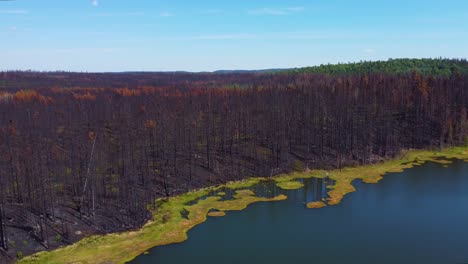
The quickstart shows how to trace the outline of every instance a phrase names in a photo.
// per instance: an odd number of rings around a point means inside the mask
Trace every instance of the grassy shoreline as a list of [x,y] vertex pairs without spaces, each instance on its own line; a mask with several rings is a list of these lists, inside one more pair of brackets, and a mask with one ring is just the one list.
[[[238,182],[230,182],[224,185],[206,188],[166,199],[159,199],[161,204],[153,214],[153,220],[137,231],[126,232],[122,233],[88,237],[72,245],[47,252],[41,252],[18,261],[18,263],[123,263],[130,261],[153,247],[182,242],[187,239],[187,232],[193,227],[206,221],[207,217],[211,210],[226,212],[245,209],[249,205],[253,203],[278,201],[287,199],[286,195],[280,195],[273,198],[256,197],[252,191],[244,189],[254,185],[268,178],[253,178]],[[328,177],[334,180],[335,184],[329,187],[328,198],[322,203],[309,204],[308,208],[319,208],[339,204],[345,195],[355,190],[351,183],[356,179],[360,179],[366,183],[376,184],[382,179],[384,174],[391,172],[400,172],[406,169],[431,161],[445,164],[450,163],[450,159],[460,159],[468,162],[468,147],[453,147],[439,151],[413,150],[403,153],[400,158],[391,160],[376,164],[338,170],[316,170],[305,172],[298,172],[274,177],[275,182],[286,189],[297,189],[302,187],[296,180],[300,178],[323,178]],[[185,205],[189,202],[205,196],[224,187],[230,188],[237,191],[233,200],[221,201],[220,195],[210,196],[192,205]],[[187,218],[182,217],[181,213],[184,209],[189,212]]]

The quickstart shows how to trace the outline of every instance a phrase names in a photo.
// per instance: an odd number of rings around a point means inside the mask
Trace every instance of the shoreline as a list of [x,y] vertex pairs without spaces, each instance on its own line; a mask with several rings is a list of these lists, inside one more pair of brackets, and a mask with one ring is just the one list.
[[[220,212],[242,210],[252,203],[281,201],[287,199],[286,195],[281,195],[271,198],[256,197],[252,191],[244,189],[266,180],[274,180],[277,185],[292,189],[299,189],[303,187],[295,180],[303,178],[323,178],[327,177],[335,181],[334,185],[328,187],[328,198],[319,205],[312,203],[306,207],[315,208],[338,205],[346,194],[356,191],[352,184],[352,180],[359,179],[368,184],[377,184],[386,173],[399,172],[425,163],[429,161],[445,164],[451,163],[450,159],[458,159],[468,162],[468,146],[462,147],[452,147],[438,151],[418,150],[412,150],[402,153],[401,157],[374,164],[334,170],[315,170],[280,175],[269,178],[252,178],[237,182],[229,182],[223,185],[209,187],[165,199],[158,199],[159,207],[152,213],[154,218],[138,230],[121,233],[87,237],[72,245],[51,251],[45,251],[20,259],[17,263],[123,263],[130,261],[154,247],[164,245],[183,242],[187,239],[187,232],[192,228],[206,221],[209,213],[214,209]],[[232,200],[221,201],[219,194],[209,195],[222,188],[228,188],[234,190],[235,194]],[[190,206],[186,204],[203,197],[207,197]],[[188,211],[187,217],[182,216],[181,211]]]

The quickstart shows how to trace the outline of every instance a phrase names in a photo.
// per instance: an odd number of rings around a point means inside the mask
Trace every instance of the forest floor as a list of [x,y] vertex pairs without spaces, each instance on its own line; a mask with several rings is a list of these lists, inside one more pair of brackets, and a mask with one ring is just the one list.
[[[206,221],[208,215],[221,216],[227,211],[238,210],[243,210],[250,204],[258,202],[272,202],[287,199],[283,194],[272,198],[256,197],[254,192],[246,189],[262,181],[273,180],[269,178],[252,178],[247,180],[236,182],[230,182],[226,184],[202,189],[166,199],[159,199],[157,208],[152,213],[153,219],[137,231],[87,237],[76,243],[53,251],[43,252],[21,259],[18,263],[125,263],[144,253],[151,248],[162,245],[181,242],[187,240],[187,232],[193,227]],[[437,151],[412,150],[404,153],[397,159],[390,160],[371,165],[356,167],[351,167],[338,170],[316,170],[280,175],[273,178],[279,187],[287,189],[298,189],[303,187],[296,179],[307,178],[322,178],[329,177],[335,181],[334,185],[329,186],[328,198],[319,204],[317,202],[306,205],[310,208],[319,208],[338,204],[346,194],[356,191],[351,182],[358,179],[370,184],[378,183],[387,172],[398,172],[431,161],[445,164],[450,163],[452,159],[460,159],[468,162],[468,147],[455,147]],[[224,188],[232,189],[235,193],[232,200],[222,200],[222,194],[220,190]]]

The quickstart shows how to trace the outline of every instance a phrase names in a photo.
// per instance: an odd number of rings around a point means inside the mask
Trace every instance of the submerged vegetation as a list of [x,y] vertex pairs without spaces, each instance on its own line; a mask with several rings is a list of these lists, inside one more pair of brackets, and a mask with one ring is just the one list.
[[[253,186],[261,181],[270,180],[266,178],[257,178],[240,182],[234,182],[219,186],[207,188],[170,198],[157,200],[159,205],[153,212],[153,220],[149,222],[140,230],[118,234],[113,234],[86,238],[76,244],[50,252],[44,252],[22,259],[18,263],[122,263],[129,261],[153,247],[163,245],[182,242],[187,239],[187,232],[193,227],[206,221],[207,216],[223,216],[226,211],[240,210],[244,209],[250,204],[258,202],[273,202],[287,199],[286,195],[279,195],[273,198],[256,197],[254,192],[246,188]],[[376,164],[330,171],[320,170],[303,173],[296,173],[274,177],[277,184],[287,186],[297,186],[297,179],[314,177],[321,178],[328,177],[335,180],[335,184],[329,187],[328,198],[326,202],[320,201],[312,202],[307,204],[307,208],[321,208],[327,205],[337,205],[347,193],[356,191],[351,184],[353,180],[360,179],[367,183],[376,183],[381,180],[384,174],[390,172],[400,172],[406,169],[429,161],[447,164],[452,159],[468,160],[468,147],[454,147],[438,151],[413,150],[402,154],[399,158]],[[219,192],[223,188],[229,188],[235,190],[235,194],[232,200],[220,201]],[[181,212],[185,210],[189,212],[187,218],[182,217]],[[186,204],[198,199],[197,203],[190,205]],[[209,193],[216,193],[211,197]]]
[[227,214],[223,211],[215,211],[217,212],[212,212],[208,213],[208,216],[215,217],[221,217],[226,215]]
[[326,204],[324,202],[320,201],[316,201],[314,202],[310,202],[306,204],[307,208],[312,209],[317,209],[321,208],[326,207]]

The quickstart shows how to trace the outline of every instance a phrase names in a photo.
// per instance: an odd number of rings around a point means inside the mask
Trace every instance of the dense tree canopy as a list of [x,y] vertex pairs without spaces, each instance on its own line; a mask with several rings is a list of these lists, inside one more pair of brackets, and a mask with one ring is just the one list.
[[398,74],[407,74],[416,71],[424,75],[443,76],[450,76],[453,72],[464,73],[468,73],[468,63],[466,60],[450,59],[391,59],[387,61],[367,61],[355,63],[339,64],[331,64],[312,67],[298,68],[290,71],[290,72],[301,73],[307,73],[330,74],[336,75],[349,74],[368,74],[375,73]]

